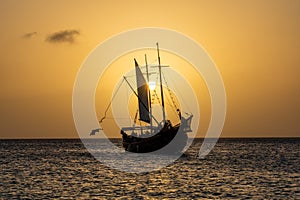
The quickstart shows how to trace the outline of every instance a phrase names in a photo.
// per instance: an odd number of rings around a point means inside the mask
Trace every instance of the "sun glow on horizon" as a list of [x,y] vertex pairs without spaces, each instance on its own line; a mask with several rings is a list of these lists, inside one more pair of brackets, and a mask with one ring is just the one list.
[[[300,1],[248,1],[215,2],[211,1],[194,1],[183,2],[178,0],[159,2],[159,6],[152,1],[135,1],[131,3],[110,1],[94,1],[88,4],[84,1],[72,2],[72,7],[68,1],[61,1],[58,9],[57,4],[52,1],[30,1],[1,1],[1,19],[2,28],[0,42],[2,47],[0,57],[1,75],[1,138],[78,138],[72,114],[72,93],[76,76],[84,60],[97,45],[120,33],[143,27],[159,27],[173,30],[186,35],[204,48],[217,65],[225,85],[227,100],[227,115],[222,137],[299,137],[300,129],[299,123],[300,113],[300,78],[300,54]],[[127,71],[134,70],[134,57],[141,66],[141,71],[145,74],[145,54],[147,54],[147,63],[149,67],[149,79],[145,76],[150,92],[152,96],[155,90],[151,90],[149,82],[155,80],[158,97],[160,89],[159,79],[154,78],[156,67],[150,67],[158,64],[156,46],[154,42],[152,47],[131,51],[116,58],[99,81],[95,98],[96,115],[103,118],[106,107],[111,99],[114,87]],[[181,73],[191,84],[196,93],[200,103],[201,113],[199,137],[204,137],[211,118],[210,95],[201,76],[195,73],[194,67],[181,58],[166,51],[164,41],[157,35],[160,48],[161,63]],[[168,84],[178,84],[178,97],[184,89],[177,80],[169,76]],[[113,128],[111,137],[120,137],[119,130]],[[135,87],[135,77],[128,78],[130,84]],[[107,51],[120,51],[118,45]],[[131,89],[123,87],[125,92],[132,93]],[[106,122],[106,128],[112,128],[111,123]],[[175,41],[180,48],[181,43]],[[163,67],[162,72],[169,69]],[[175,12],[165,12],[170,9]],[[188,103],[190,97],[185,97]],[[95,63],[99,59],[95,56]],[[143,13],[142,18],[138,13]],[[196,52],[191,49],[191,54]]]

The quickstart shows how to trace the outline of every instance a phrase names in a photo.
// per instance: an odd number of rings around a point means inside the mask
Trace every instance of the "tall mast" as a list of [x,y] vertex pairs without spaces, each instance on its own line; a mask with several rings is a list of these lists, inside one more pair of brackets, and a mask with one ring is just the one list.
[[[149,106],[150,120],[151,132],[152,130],[152,112],[151,97],[151,92],[149,88]],[[145,60],[146,70],[147,76],[148,88],[149,86],[149,76],[148,65],[147,60],[147,56],[145,53]]]
[[158,62],[159,66],[158,65],[159,69],[160,83],[161,96],[162,104],[163,120],[164,123],[166,120],[165,112],[164,99],[163,91],[162,80],[161,69],[160,56],[159,51],[159,47],[158,43],[156,43],[157,47],[158,58]]

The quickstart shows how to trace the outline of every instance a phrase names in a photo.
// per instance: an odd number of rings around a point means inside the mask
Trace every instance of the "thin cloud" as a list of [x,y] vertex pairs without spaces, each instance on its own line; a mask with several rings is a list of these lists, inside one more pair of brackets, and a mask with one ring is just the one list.
[[39,33],[35,32],[28,32],[30,33],[25,33],[22,37],[22,38],[27,39],[29,39],[37,35]]
[[63,31],[55,32],[47,36],[46,41],[52,43],[69,43],[71,44],[75,42],[75,38],[80,35],[80,32],[77,30],[61,30]]

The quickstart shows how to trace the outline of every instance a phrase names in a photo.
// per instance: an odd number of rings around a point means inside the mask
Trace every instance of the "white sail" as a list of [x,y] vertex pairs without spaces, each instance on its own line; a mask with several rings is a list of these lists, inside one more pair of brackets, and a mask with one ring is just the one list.
[[138,95],[139,107],[139,114],[140,120],[145,122],[150,123],[149,108],[149,88],[145,79],[140,69],[136,60],[135,61],[136,76],[137,86]]

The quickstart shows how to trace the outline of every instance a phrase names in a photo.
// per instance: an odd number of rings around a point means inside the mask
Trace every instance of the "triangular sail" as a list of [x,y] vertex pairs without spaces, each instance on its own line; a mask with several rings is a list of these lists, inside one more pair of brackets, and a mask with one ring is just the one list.
[[139,105],[139,112],[140,120],[144,121],[145,122],[150,123],[149,110],[149,95],[148,97],[149,92],[149,88],[145,79],[140,69],[136,60],[135,61],[136,76],[137,86],[138,95]]

